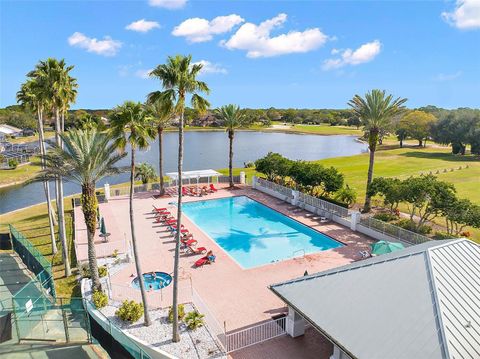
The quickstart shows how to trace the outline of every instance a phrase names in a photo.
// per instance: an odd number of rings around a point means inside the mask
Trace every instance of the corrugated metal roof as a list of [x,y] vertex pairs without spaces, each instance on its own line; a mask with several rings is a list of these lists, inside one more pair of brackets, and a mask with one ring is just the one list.
[[479,316],[480,278],[478,265],[480,257],[480,247],[467,240],[429,242],[392,253],[271,286],[273,291],[297,310],[318,329],[353,357],[370,359],[381,358],[478,358],[480,320]]

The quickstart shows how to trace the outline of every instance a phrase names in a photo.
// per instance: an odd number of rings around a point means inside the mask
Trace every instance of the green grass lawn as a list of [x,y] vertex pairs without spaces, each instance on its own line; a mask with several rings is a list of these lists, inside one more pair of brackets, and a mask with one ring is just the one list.
[[[18,184],[16,183],[21,183],[35,176],[40,170],[40,166],[29,164],[19,165],[16,169],[0,169],[0,186]],[[32,157],[30,161],[36,163],[39,161],[38,157]]]
[[322,124],[320,125],[298,125],[292,126],[286,130],[287,132],[315,134],[322,135],[352,135],[361,136],[363,135],[363,131],[354,127],[346,126],[331,126],[327,124]]
[[[18,144],[31,142],[36,141],[38,141],[38,134],[33,135],[35,136],[18,137],[13,139],[8,139],[9,142]],[[44,135],[46,140],[47,139],[54,137],[55,133],[54,131],[46,131]]]

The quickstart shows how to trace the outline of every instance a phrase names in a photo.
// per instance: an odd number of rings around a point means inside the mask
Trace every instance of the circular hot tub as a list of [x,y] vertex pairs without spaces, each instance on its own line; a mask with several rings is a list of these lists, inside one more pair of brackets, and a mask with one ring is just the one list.
[[[158,290],[168,286],[172,282],[172,277],[170,274],[163,272],[154,272],[152,273],[145,273],[143,274],[145,289],[150,290]],[[135,289],[140,289],[140,285],[138,276],[132,282],[132,287],[137,288]]]

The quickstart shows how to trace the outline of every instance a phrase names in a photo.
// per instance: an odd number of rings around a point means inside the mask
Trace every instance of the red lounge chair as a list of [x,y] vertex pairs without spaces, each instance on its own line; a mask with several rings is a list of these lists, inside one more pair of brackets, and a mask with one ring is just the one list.
[[185,254],[192,255],[200,254],[204,254],[207,253],[207,249],[204,247],[195,248],[191,246],[187,246],[186,251],[185,249]]
[[[170,216],[168,217],[157,217],[156,219],[156,223],[161,223],[163,222],[167,224],[171,224],[176,223],[176,219],[174,217]],[[174,222],[169,222],[172,221]]]
[[182,195],[186,196],[190,195],[189,191],[184,187],[182,187]]
[[211,183],[210,186],[210,190],[214,192],[219,191],[215,188],[214,184]]
[[154,205],[151,205],[155,208],[151,211],[154,212],[160,212],[167,211],[167,208],[158,208]]
[[181,239],[181,242],[186,246],[192,246],[192,247],[196,245],[198,242],[197,240],[193,239]]
[[199,259],[195,262],[195,267],[200,267],[208,263],[209,262],[207,257],[203,257]]

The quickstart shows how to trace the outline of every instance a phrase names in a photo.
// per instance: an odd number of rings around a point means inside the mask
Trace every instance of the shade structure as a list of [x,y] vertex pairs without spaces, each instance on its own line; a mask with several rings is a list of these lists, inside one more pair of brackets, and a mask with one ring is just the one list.
[[[221,176],[221,173],[211,169],[206,169],[208,170],[204,170],[186,171],[182,172],[182,178],[185,179],[189,179],[208,178]],[[170,172],[165,174],[173,180],[177,181],[178,177],[178,172]]]
[[404,248],[403,244],[395,242],[383,241],[383,240],[372,244],[371,247],[372,251],[370,252],[375,255],[380,255],[397,251],[397,250],[404,249]]
[[106,235],[107,235],[106,227],[104,218],[102,216],[100,223],[100,231],[101,235],[105,236]]

